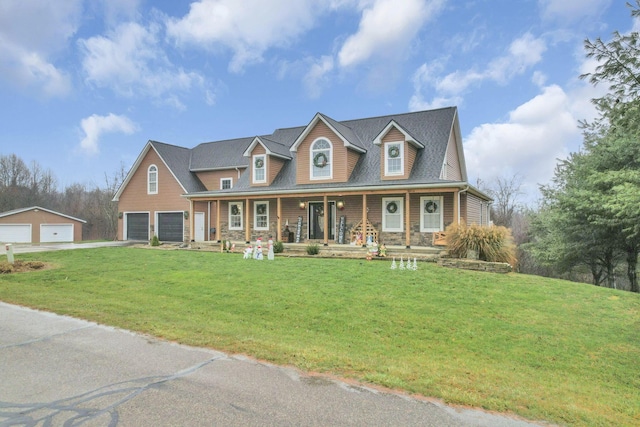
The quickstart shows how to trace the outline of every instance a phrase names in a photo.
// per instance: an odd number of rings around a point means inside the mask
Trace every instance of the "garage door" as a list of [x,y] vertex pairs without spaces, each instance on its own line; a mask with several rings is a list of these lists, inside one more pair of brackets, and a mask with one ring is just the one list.
[[126,216],[126,232],[127,230],[126,237],[127,240],[149,240],[149,213],[127,213]]
[[2,224],[0,227],[0,243],[31,243],[31,224]]
[[157,230],[159,241],[182,242],[183,240],[183,212],[177,213],[158,213],[158,219]]
[[73,242],[74,232],[73,224],[41,224],[40,229],[40,242]]

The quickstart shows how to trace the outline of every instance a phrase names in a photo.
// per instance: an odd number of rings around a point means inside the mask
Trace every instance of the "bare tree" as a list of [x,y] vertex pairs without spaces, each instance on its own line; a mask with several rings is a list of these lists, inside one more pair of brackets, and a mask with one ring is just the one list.
[[521,209],[519,198],[523,194],[521,190],[523,178],[518,174],[514,174],[511,178],[503,177],[498,177],[489,185],[484,184],[483,190],[489,194],[494,200],[492,207],[492,219],[495,224],[510,228],[513,226],[514,214]]

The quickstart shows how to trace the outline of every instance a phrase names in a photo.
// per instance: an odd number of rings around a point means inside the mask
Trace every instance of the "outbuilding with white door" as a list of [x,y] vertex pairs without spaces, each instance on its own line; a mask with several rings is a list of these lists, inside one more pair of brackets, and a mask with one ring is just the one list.
[[83,236],[82,229],[86,221],[67,215],[44,208],[35,206],[8,211],[0,214],[0,243],[52,243],[81,241]]

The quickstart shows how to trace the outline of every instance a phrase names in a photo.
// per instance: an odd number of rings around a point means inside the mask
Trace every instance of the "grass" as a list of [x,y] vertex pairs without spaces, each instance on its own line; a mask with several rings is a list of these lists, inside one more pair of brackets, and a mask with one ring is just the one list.
[[418,271],[390,270],[390,262],[356,260],[278,257],[274,262],[245,260],[238,254],[122,248],[104,248],[19,255],[23,260],[37,260],[54,264],[56,268],[30,273],[0,275],[0,300],[65,314],[145,333],[191,345],[210,347],[232,353],[244,353],[276,363],[356,379],[421,395],[441,398],[446,402],[517,414],[526,418],[570,425],[640,425],[640,297],[636,294],[532,276],[512,274],[506,275],[445,269],[432,264],[420,264]]

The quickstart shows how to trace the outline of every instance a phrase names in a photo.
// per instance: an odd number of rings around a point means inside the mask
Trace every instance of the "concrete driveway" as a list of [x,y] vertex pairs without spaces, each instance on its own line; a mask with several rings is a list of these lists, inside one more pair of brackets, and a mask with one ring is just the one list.
[[7,304],[0,302],[0,426],[323,426],[531,426],[535,424],[473,410],[458,409],[436,402],[414,399],[403,395],[376,391],[366,387],[322,377],[306,375],[294,369],[275,366],[240,356],[179,345],[85,321]]
[[[52,243],[30,244],[12,244],[14,254],[35,252],[39,252],[57,250],[63,250],[80,249],[104,247],[123,246],[127,246],[141,242],[127,241],[105,241],[107,242],[65,243]],[[0,246],[0,255],[6,255],[6,244],[2,243]]]

